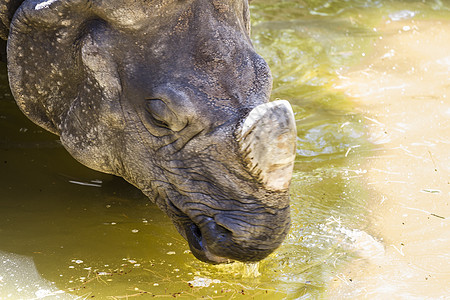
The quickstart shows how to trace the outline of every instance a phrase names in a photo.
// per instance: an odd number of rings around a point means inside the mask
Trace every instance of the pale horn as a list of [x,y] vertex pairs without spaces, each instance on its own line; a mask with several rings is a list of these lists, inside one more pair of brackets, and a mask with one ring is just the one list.
[[294,114],[291,106],[287,100],[278,100],[271,102],[262,104],[252,109],[240,127],[237,132],[237,136],[241,152],[248,169],[254,178],[261,182],[267,189],[276,191],[287,190],[291,181],[296,150],[296,130]]

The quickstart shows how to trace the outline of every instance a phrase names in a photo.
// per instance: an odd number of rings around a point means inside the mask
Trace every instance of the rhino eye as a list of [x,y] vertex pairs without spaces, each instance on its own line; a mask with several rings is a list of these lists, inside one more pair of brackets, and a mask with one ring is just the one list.
[[159,99],[146,99],[145,107],[151,120],[154,124],[155,125],[159,127],[170,129],[170,125],[169,123],[173,113],[170,110],[164,102],[163,100]]

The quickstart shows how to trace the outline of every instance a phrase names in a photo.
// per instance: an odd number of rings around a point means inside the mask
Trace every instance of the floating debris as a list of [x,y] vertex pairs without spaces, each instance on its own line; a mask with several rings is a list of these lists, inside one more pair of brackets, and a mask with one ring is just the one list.
[[97,187],[102,187],[102,185],[97,183],[93,183],[83,182],[79,181],[69,180],[69,183],[76,184],[84,186]]
[[108,276],[112,275],[112,273],[101,271],[96,273],[98,274],[96,275],[103,276]]
[[80,264],[84,262],[83,260],[77,259],[78,260],[73,260],[71,261],[77,264]]
[[399,11],[389,14],[389,18],[393,21],[400,21],[409,19],[413,18],[416,14],[414,11],[406,10],[402,10],[400,11]]
[[221,283],[221,281],[217,279],[204,278],[204,277],[195,276],[193,280],[192,281],[188,281],[189,286],[192,287],[209,287],[211,284],[216,283]]
[[421,192],[428,193],[436,194],[440,194],[441,192],[440,190],[436,189],[424,189],[422,190],[421,191]]
[[432,213],[430,215],[438,218],[445,219],[447,219],[445,217]]

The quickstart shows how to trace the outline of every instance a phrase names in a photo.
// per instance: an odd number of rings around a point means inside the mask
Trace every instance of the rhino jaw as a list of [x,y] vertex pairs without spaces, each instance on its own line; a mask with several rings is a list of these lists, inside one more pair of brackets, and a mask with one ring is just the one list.
[[240,150],[249,171],[267,189],[275,191],[282,191],[288,189],[291,181],[296,150],[296,138],[297,134],[296,130],[294,114],[291,106],[287,100],[279,100],[259,105],[252,109],[238,130],[237,134]]

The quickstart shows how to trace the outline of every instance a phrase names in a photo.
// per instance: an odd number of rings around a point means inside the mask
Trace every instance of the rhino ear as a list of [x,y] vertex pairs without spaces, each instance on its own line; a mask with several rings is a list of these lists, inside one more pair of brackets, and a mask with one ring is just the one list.
[[24,0],[1,0],[0,3],[0,38],[6,40],[7,40],[9,33],[9,28],[14,14],[18,8]]
[[122,112],[119,101],[115,101],[121,91],[115,62],[110,51],[111,40],[107,34],[109,24],[93,10],[89,0],[43,0],[39,1],[24,1],[16,12],[11,24],[8,42],[8,70],[11,90],[18,105],[27,116],[38,125],[58,135],[64,147],[79,161],[89,167],[100,171],[118,174],[118,164],[112,151],[102,151],[99,149],[112,149],[113,138],[111,136],[119,126],[124,126],[124,122],[119,122]]
[[[74,108],[77,104],[79,110],[85,110],[80,106],[92,104],[95,95],[96,101],[112,99],[120,93],[120,84],[117,74],[117,69],[110,50],[105,32],[112,28],[134,28],[134,22],[141,23],[148,18],[145,9],[150,9],[150,4],[139,10],[140,1],[118,0],[101,1],[79,0],[25,0],[17,10],[11,23],[8,41],[8,68],[11,90],[20,108],[31,120],[47,130],[60,135],[63,118],[67,119],[67,113],[77,114]],[[126,18],[131,15],[125,12],[133,11],[133,18]]]
[[24,1],[17,10],[11,23],[7,46],[8,58],[8,73],[12,92],[18,105],[27,116],[38,125],[54,133],[59,134],[60,117],[64,116],[73,101],[77,96],[77,89],[83,74],[83,69],[78,60],[76,42],[80,37],[80,33],[87,17],[88,12],[84,6],[86,1],[80,0],[49,0],[40,2],[32,1]]

